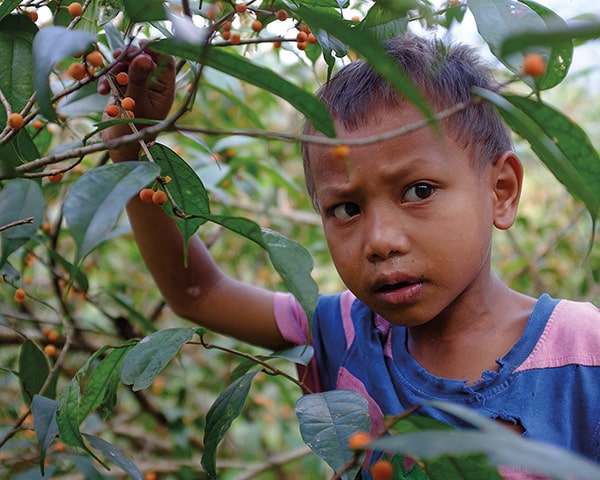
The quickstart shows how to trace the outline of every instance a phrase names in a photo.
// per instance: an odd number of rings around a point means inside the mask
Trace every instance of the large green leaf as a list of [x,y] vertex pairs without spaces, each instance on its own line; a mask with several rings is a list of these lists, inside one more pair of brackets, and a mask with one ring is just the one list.
[[[488,44],[492,53],[512,71],[521,74],[524,55],[530,51],[531,44],[523,44],[523,48],[513,49],[509,55],[503,45],[508,38],[525,34],[530,35],[550,29],[567,27],[565,21],[549,9],[529,0],[510,0],[499,2],[495,0],[468,0],[467,4],[475,19],[479,33]],[[540,43],[535,50],[546,58],[548,65],[546,73],[542,76],[534,80],[529,77],[524,80],[540,89],[550,88],[561,82],[566,75],[572,59],[573,47],[572,42],[568,40],[563,41],[550,47]]]
[[76,264],[98,245],[106,239],[129,199],[136,194],[154,178],[159,175],[159,167],[153,163],[133,161],[106,165],[88,171],[72,185],[66,197],[63,207],[63,212],[71,234],[76,244],[77,250],[74,263]]
[[557,178],[573,196],[583,201],[593,218],[597,217],[600,206],[600,190],[598,190],[598,177],[597,155],[583,131],[565,116],[546,105],[515,96],[508,95],[504,97],[489,91],[477,88],[475,93],[493,104],[511,128],[529,142],[533,150]]
[[[378,450],[402,454],[421,459],[435,459],[441,456],[461,456],[479,452],[485,454],[493,465],[510,465],[554,478],[561,479],[572,479],[575,471],[577,479],[592,480],[600,478],[600,466],[592,461],[574,453],[547,443],[534,441],[521,436],[495,421],[486,418],[466,407],[446,402],[434,401],[426,403],[455,416],[477,428],[476,429],[448,431],[421,431],[380,438],[370,443],[369,447]],[[489,477],[473,476],[473,479]]]
[[2,245],[2,253],[0,257],[0,266],[2,266],[9,255],[24,244],[31,238],[42,223],[45,203],[41,189],[35,181],[27,179],[14,179],[5,183],[4,187],[0,192],[0,226],[4,226],[16,221],[33,218],[33,222],[20,225],[3,230],[0,234]]
[[21,2],[21,0],[4,0],[0,5],[0,20],[2,19],[11,13]]
[[56,412],[57,402],[51,399],[38,395],[34,395],[31,405],[31,409],[33,418],[33,422],[36,435],[40,448],[40,468],[42,476],[44,475],[45,463],[45,456],[48,448],[54,440],[58,432],[58,426],[56,420]]
[[133,22],[148,22],[166,20],[167,18],[164,2],[161,0],[123,0],[123,5],[127,14]]
[[[32,48],[33,40],[38,30],[35,24],[26,15],[10,15],[0,20],[0,89],[8,101],[14,111],[19,112],[25,105],[34,92],[33,73],[31,68],[32,58]],[[0,125],[4,124],[6,117],[4,107],[0,102]]]
[[234,381],[224,390],[213,404],[207,413],[204,437],[204,450],[201,461],[203,467],[211,479],[217,478],[216,473],[216,458],[217,446],[229,429],[234,419],[240,415],[250,389],[252,381],[258,371],[252,371]]
[[[168,186],[168,190],[178,207],[187,215],[210,214],[210,204],[208,194],[200,178],[188,163],[167,146],[155,142],[149,149],[151,155],[154,161],[160,168],[160,175],[164,177],[168,176],[172,179]],[[164,204],[164,210],[170,215],[176,218],[177,227],[184,239],[184,260],[187,261],[187,247],[189,240],[206,220],[200,217],[196,217],[188,219],[183,219],[174,215],[171,203]]]
[[133,385],[133,390],[137,391],[149,387],[158,375],[177,354],[183,346],[193,338],[196,328],[171,328],[158,331],[144,338],[132,349],[128,353],[123,361],[120,373],[121,380],[128,385]]
[[38,149],[27,129],[21,129],[16,134],[8,143],[0,145],[0,176],[8,178],[21,176],[16,169],[18,166],[39,158],[40,154]]
[[99,437],[87,434],[82,434],[93,448],[102,452],[113,463],[119,467],[128,474],[131,479],[136,480],[142,480],[145,478],[135,464],[119,449],[105,440]]
[[[305,395],[298,400],[296,407],[296,411],[300,424],[300,432],[305,443],[320,457],[324,460],[336,471],[340,471],[342,467],[352,460],[354,453],[348,446],[348,441],[352,434],[361,431],[370,431],[370,420],[368,402],[363,396],[356,392],[348,390],[336,390],[321,393]],[[344,474],[343,479],[353,479],[357,472],[358,467]]]
[[331,115],[322,103],[311,93],[297,86],[280,76],[272,70],[256,64],[239,55],[228,52],[221,48],[212,47],[207,53],[196,44],[189,44],[171,39],[165,39],[152,44],[155,50],[192,61],[197,62],[202,60],[211,67],[268,91],[286,100],[305,116],[314,126],[318,130],[330,137],[334,136],[335,132]]
[[49,26],[40,30],[36,35],[33,42],[33,67],[35,88],[40,111],[48,120],[57,121],[57,116],[52,105],[52,94],[49,84],[49,75],[57,62],[87,49],[97,38],[90,33],[78,30],[73,30],[58,26]]
[[35,395],[37,395],[47,379],[50,370],[47,359],[44,354],[36,344],[30,340],[26,340],[21,347],[19,355],[19,376],[23,398],[26,404],[30,404]]

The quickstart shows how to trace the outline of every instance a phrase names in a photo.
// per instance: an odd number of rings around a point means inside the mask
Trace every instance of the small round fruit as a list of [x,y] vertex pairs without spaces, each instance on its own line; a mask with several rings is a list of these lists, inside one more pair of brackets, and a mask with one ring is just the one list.
[[288,17],[288,14],[286,10],[282,9],[279,9],[275,14],[276,18],[281,21],[285,21]]
[[104,62],[103,56],[102,55],[100,51],[96,50],[94,50],[86,56],[86,60],[89,65],[93,67],[99,67],[103,66]]
[[230,40],[231,36],[231,34],[230,30],[224,30],[221,34],[222,37],[224,41],[226,41]]
[[114,104],[109,104],[111,105],[107,105],[107,107],[105,109],[106,114],[111,117],[117,117],[115,116],[119,115],[119,108],[118,106]]
[[30,18],[33,22],[36,22],[38,20],[39,16],[37,11],[35,10],[29,10],[24,12],[26,16]]
[[124,97],[121,101],[121,105],[123,109],[128,110],[134,110],[135,106],[135,101],[133,98],[129,97]]
[[334,159],[341,160],[346,159],[349,155],[350,151],[350,147],[347,145],[339,144],[341,145],[336,145],[332,148],[331,153],[334,158]]
[[231,34],[230,39],[230,43],[234,45],[238,45],[240,43],[241,39],[240,34],[236,32],[235,32]]
[[88,73],[85,65],[79,62],[74,62],[69,65],[67,72],[75,80],[81,80],[86,77],[87,73]]
[[256,32],[260,32],[262,30],[263,26],[262,22],[259,20],[254,20],[251,25],[252,30]]
[[79,16],[83,13],[83,9],[81,4],[77,2],[72,2],[74,3],[69,4],[68,9],[69,14],[74,17],[78,17]]
[[25,124],[23,116],[20,113],[14,112],[8,116],[7,123],[7,125],[11,128],[15,130],[19,130],[19,129],[23,128],[24,124]]
[[535,53],[531,53],[525,56],[523,64],[523,73],[530,76],[535,77],[541,76],[546,72],[547,66],[546,62],[543,57],[539,54]]
[[33,128],[37,130],[42,130],[40,129],[44,128],[44,124],[41,120],[37,119],[35,120],[34,120],[32,124]]
[[50,329],[46,334],[46,336],[49,342],[53,343],[57,342],[60,338],[60,334],[56,331],[52,329]]
[[379,460],[371,466],[371,473],[373,480],[390,480],[393,478],[394,470],[392,463],[386,460]]
[[224,21],[221,27],[222,31],[230,31],[232,28],[232,22],[230,21]]
[[242,2],[235,4],[235,10],[239,13],[244,13],[247,9],[247,4],[243,2]]
[[63,173],[56,170],[51,170],[49,177],[48,175],[48,180],[52,183],[58,183],[62,180],[63,176]]
[[308,40],[307,38],[308,43],[312,44],[316,44],[318,41],[315,35],[311,33],[308,34]]
[[371,434],[365,431],[360,431],[351,435],[348,440],[348,445],[351,449],[356,450],[363,449],[366,445],[372,441],[372,437]]
[[15,291],[14,296],[13,298],[16,303],[23,303],[24,299],[25,301],[26,294],[25,290],[21,288],[17,288]]
[[158,190],[153,193],[152,198],[152,202],[156,205],[164,205],[167,201],[167,195],[162,190]]
[[129,77],[128,73],[124,72],[120,72],[116,75],[115,79],[118,84],[122,86],[126,86],[129,82]]
[[299,50],[304,51],[308,46],[308,42],[297,42],[297,44],[296,45]]
[[308,38],[307,32],[301,31],[297,34],[296,40],[298,43],[307,42]]
[[141,190],[140,189],[139,196],[140,200],[144,203],[150,204],[153,203],[153,194],[155,193],[153,189],[149,188],[145,188]]
[[44,348],[44,352],[47,356],[52,357],[56,356],[57,350],[54,344],[47,344]]

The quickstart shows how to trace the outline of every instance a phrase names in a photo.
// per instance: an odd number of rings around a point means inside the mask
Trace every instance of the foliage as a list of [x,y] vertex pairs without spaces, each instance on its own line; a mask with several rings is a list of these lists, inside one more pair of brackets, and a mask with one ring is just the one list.
[[[156,472],[167,478],[231,477],[302,478],[325,475],[324,465],[309,455],[303,441],[344,478],[353,478],[363,454],[346,446],[351,433],[369,428],[368,407],[361,397],[346,391],[301,395],[307,388],[295,375],[295,364],[306,365],[312,353],[310,347],[267,353],[183,324],[168,310],[143,272],[122,211],[128,200],[149,185],[169,192],[165,211],[174,216],[185,242],[199,233],[223,267],[246,281],[293,292],[310,316],[319,290],[338,288],[316,218],[301,187],[297,140],[300,114],[322,133],[310,141],[336,146],[335,129],[328,111],[311,92],[341,64],[362,56],[430,119],[435,118],[428,104],[382,50],[377,41],[413,28],[452,32],[470,13],[507,81],[502,95],[480,90],[475,93],[495,106],[518,137],[518,148],[528,144],[542,163],[531,161],[529,184],[548,195],[526,204],[512,236],[500,238],[495,264],[522,291],[568,292],[571,297],[600,299],[600,263],[596,244],[589,245],[600,206],[600,159],[587,131],[576,122],[570,109],[553,107],[551,89],[567,84],[575,46],[599,37],[596,19],[571,26],[550,9],[531,0],[509,1],[484,0],[450,1],[439,8],[427,0],[349,2],[328,0],[250,2],[242,14],[229,2],[163,2],[155,0],[87,0],[80,18],[66,13],[70,2],[2,0],[0,6],[0,269],[2,276],[0,350],[0,474],[5,478],[59,477],[77,471],[85,478],[100,478],[115,466],[132,478],[153,478]],[[474,425],[470,431],[447,431],[444,425],[406,414],[391,420],[370,447],[388,452],[400,478],[491,478],[497,464],[508,461],[565,479],[574,471],[584,478],[598,478],[598,468],[570,454],[523,440],[476,416],[446,404],[434,405]],[[178,62],[176,107],[164,122],[101,119],[106,100],[95,92],[98,79],[108,73],[114,61],[112,50],[148,38],[155,50],[172,55]],[[142,143],[146,161],[110,164],[99,132],[116,122],[132,125],[128,141]],[[104,66],[90,67],[80,81],[67,75],[69,65],[95,48],[103,54]],[[533,79],[520,71],[525,54],[540,53],[547,62],[546,73]],[[10,113],[21,113],[27,126],[18,130],[7,125]],[[242,38],[239,42],[226,39],[224,25],[231,20]],[[162,133],[161,143],[144,144],[147,132]],[[587,268],[572,272],[573,259],[588,258]],[[542,165],[565,187],[548,190],[550,179]],[[24,303],[11,300],[17,287],[27,291]],[[314,40],[298,43],[297,32],[312,32]],[[563,210],[566,216],[548,219],[543,210]],[[277,20],[276,11],[285,9],[289,20]],[[257,18],[263,23],[258,33],[249,26]],[[400,455],[420,458],[409,466]],[[293,423],[295,400],[300,433]],[[564,256],[545,256],[549,249]],[[272,275],[267,257],[279,276]]]

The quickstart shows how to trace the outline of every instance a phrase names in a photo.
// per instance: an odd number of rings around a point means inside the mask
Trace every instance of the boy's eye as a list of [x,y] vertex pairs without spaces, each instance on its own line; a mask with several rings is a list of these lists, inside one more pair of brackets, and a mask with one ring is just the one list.
[[352,203],[342,203],[333,208],[332,213],[335,218],[342,220],[350,218],[360,213],[360,209],[356,204]]
[[421,201],[428,198],[434,193],[435,189],[432,185],[425,183],[418,183],[408,188],[404,195],[403,200],[405,202],[416,202]]

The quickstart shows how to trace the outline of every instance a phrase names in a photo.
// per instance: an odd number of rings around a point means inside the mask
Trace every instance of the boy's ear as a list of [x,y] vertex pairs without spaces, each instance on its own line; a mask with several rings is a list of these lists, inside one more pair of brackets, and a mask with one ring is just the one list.
[[493,173],[492,177],[493,187],[495,197],[494,214],[494,225],[498,228],[504,230],[510,228],[514,222],[516,217],[522,189],[523,173],[523,168],[520,160],[515,153],[511,151],[507,151],[500,155],[492,168]]

